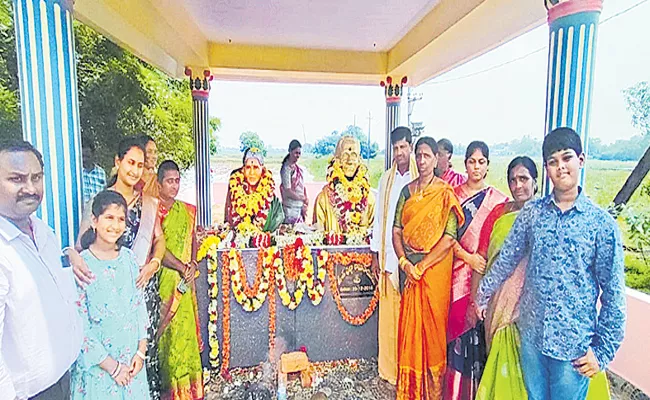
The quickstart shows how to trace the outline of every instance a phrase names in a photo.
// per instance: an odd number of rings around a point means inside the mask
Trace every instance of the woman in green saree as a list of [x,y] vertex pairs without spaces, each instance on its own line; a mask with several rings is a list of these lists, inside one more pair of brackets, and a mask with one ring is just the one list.
[[162,400],[200,400],[204,398],[202,367],[200,356],[202,345],[200,333],[194,280],[196,276],[196,244],[194,235],[196,208],[186,203],[176,200],[180,184],[180,175],[178,165],[172,161],[165,161],[159,166],[158,173],[159,194],[160,200],[159,213],[166,242],[166,252],[160,274],[161,321],[158,331],[158,346],[161,374]]
[[[477,400],[524,400],[528,398],[523,378],[520,360],[520,339],[519,332],[515,324],[519,314],[519,300],[524,285],[525,271],[527,260],[524,258],[512,275],[492,298],[488,306],[485,321],[485,329],[488,358],[477,392]],[[538,169],[531,158],[524,156],[512,160],[507,168],[508,184],[513,200],[495,207],[486,220],[481,231],[478,252],[488,260],[488,270],[495,260],[520,211],[528,200],[532,199],[537,191]],[[587,400],[610,400],[608,382],[605,373],[601,372],[591,379]]]

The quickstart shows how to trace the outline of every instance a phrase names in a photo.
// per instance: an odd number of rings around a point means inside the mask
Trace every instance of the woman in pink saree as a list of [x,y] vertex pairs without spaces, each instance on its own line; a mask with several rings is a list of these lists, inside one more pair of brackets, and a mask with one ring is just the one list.
[[465,162],[468,178],[467,182],[455,188],[455,192],[461,204],[465,221],[458,229],[458,242],[454,249],[455,257],[452,276],[451,303],[450,307],[447,337],[447,370],[445,380],[445,400],[475,399],[483,367],[486,360],[486,354],[483,325],[478,323],[473,299],[486,266],[486,260],[477,252],[481,233],[484,222],[495,207],[507,201],[507,196],[496,189],[485,184],[489,161],[489,148],[484,142],[474,141],[467,148]]

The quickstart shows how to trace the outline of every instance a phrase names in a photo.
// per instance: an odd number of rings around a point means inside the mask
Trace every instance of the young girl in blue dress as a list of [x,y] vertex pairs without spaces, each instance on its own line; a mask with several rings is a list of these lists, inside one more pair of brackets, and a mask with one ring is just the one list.
[[122,195],[115,191],[106,190],[95,196],[92,206],[92,228],[82,235],[81,243],[83,250],[81,255],[96,278],[95,282],[80,291],[79,309],[84,323],[85,338],[79,358],[72,371],[72,400],[98,400],[109,399],[150,400],[146,371],[143,366],[146,357],[148,316],[143,292],[135,287],[139,270],[133,251],[120,245],[121,240],[126,228],[127,205]]

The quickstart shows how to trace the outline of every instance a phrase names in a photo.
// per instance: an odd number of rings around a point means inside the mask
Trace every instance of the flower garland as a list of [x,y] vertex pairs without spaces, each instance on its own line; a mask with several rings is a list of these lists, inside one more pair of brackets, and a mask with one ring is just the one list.
[[245,268],[242,260],[241,253],[234,249],[230,249],[228,253],[227,262],[230,274],[232,291],[236,300],[243,308],[246,312],[255,312],[261,308],[268,294],[270,285],[270,269],[264,262],[264,258],[263,251],[258,252],[257,268],[256,275],[253,287],[249,286],[247,281]]
[[221,372],[222,376],[227,377],[229,373],[228,373],[230,358],[230,338],[231,334],[230,329],[230,277],[228,263],[228,254],[224,253],[222,260],[222,295],[223,309],[222,332],[222,353]]
[[269,210],[274,197],[275,185],[272,174],[267,168],[263,168],[262,175],[257,185],[253,187],[248,183],[244,175],[243,171],[234,172],[231,176],[229,182],[229,188],[231,205],[230,214],[233,227],[236,227],[241,233],[254,229],[261,230],[266,222]]
[[[307,271],[305,271],[304,265],[301,265],[298,278],[295,282],[295,289],[293,294],[289,293],[287,282],[285,275],[285,267],[279,252],[276,247],[271,247],[271,253],[272,253],[269,265],[273,265],[275,268],[275,281],[282,304],[290,310],[295,310],[301,303],[307,288]],[[312,265],[312,274],[313,272],[313,263]]]
[[[229,290],[232,286],[233,292],[236,290],[234,286],[234,279],[231,275],[233,268],[231,267],[233,260],[241,266],[241,254],[232,248],[228,254],[223,253],[222,262],[222,290],[223,312],[222,334],[223,336],[223,353],[221,367],[221,374],[225,377],[229,377],[230,347],[230,340],[231,336],[230,325],[230,294]],[[274,279],[275,278],[273,264],[269,264],[267,261],[277,255],[277,251],[270,249],[258,251],[258,272],[262,270],[269,271],[268,278],[269,320],[268,324],[269,336],[268,341],[269,349],[272,355],[275,348],[275,342],[277,327],[277,312]],[[250,294],[256,290],[246,287],[237,289]],[[251,312],[257,310],[251,310],[243,305],[245,310]],[[258,286],[257,277],[255,286],[262,287],[261,282]],[[235,274],[241,275],[239,268]],[[244,304],[253,304],[252,300],[250,302]],[[214,367],[218,366],[218,365],[210,364]],[[231,254],[235,252],[235,257]],[[267,276],[266,273],[261,276]],[[261,300],[260,305],[264,302]]]
[[329,189],[329,199],[337,215],[341,229],[346,233],[354,227],[359,225],[368,206],[368,198],[370,191],[370,187],[367,176],[367,166],[360,164],[354,178],[350,180],[346,177],[340,163],[337,159],[333,159],[328,166],[327,180]]
[[207,279],[209,287],[208,292],[209,296],[208,315],[209,313],[208,336],[208,341],[210,349],[209,356],[210,364],[213,368],[217,368],[219,365],[219,343],[217,335],[218,305],[218,299],[219,289],[217,279],[217,262],[213,259],[209,259],[207,263],[208,273]]
[[206,257],[210,257],[210,259],[215,259],[217,250],[222,240],[217,236],[211,235],[206,237],[202,240],[197,253],[197,260],[200,261]]
[[197,260],[200,261],[207,257],[207,275],[209,300],[208,311],[209,320],[208,327],[208,343],[210,348],[209,355],[209,359],[210,365],[214,368],[219,367],[219,343],[217,333],[218,309],[218,297],[219,291],[217,275],[217,250],[221,241],[219,237],[215,236],[208,236],[202,242],[197,254]]
[[274,357],[275,344],[276,330],[276,320],[277,322],[276,311],[277,306],[276,303],[276,297],[274,284],[275,278],[275,268],[269,268],[271,276],[270,279],[270,284],[268,300],[269,302],[269,321],[268,325],[269,335],[269,354]]
[[305,265],[304,269],[308,272],[306,276],[307,282],[308,294],[311,302],[314,306],[318,306],[322,301],[325,291],[325,282],[326,268],[316,264],[317,271],[314,271],[314,263],[310,248],[306,246],[302,246],[302,258]]
[[326,266],[332,294],[338,309],[343,319],[350,324],[357,326],[362,325],[367,321],[377,308],[379,300],[379,291],[377,285],[373,296],[368,306],[364,312],[357,316],[351,315],[343,305],[338,286],[335,271],[335,264],[347,266],[353,263],[359,263],[363,265],[371,265],[372,261],[372,256],[368,253],[336,253],[331,255],[325,250],[321,250],[318,255],[317,259],[320,266]]

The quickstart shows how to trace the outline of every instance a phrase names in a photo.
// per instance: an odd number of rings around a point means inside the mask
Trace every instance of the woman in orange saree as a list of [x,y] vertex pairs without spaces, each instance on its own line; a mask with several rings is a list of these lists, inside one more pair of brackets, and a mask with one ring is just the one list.
[[443,378],[446,365],[446,336],[454,245],[457,225],[464,222],[462,211],[451,186],[435,176],[433,172],[437,162],[437,145],[434,139],[425,136],[417,142],[415,149],[419,178],[403,188],[397,207],[393,231],[393,242],[400,266],[407,278],[401,302],[398,336],[398,363],[397,400],[441,399]]
[[482,324],[477,325],[477,319],[473,299],[486,265],[486,260],[477,253],[481,231],[486,218],[496,206],[507,201],[507,196],[495,189],[486,185],[485,180],[489,163],[489,148],[484,142],[476,141],[469,144],[466,152],[465,163],[468,176],[467,182],[455,188],[455,192],[462,206],[465,222],[458,224],[458,242],[454,249],[455,257],[452,276],[451,303],[449,311],[448,334],[448,365],[445,380],[445,400],[471,400],[475,398],[482,372],[487,358]]

